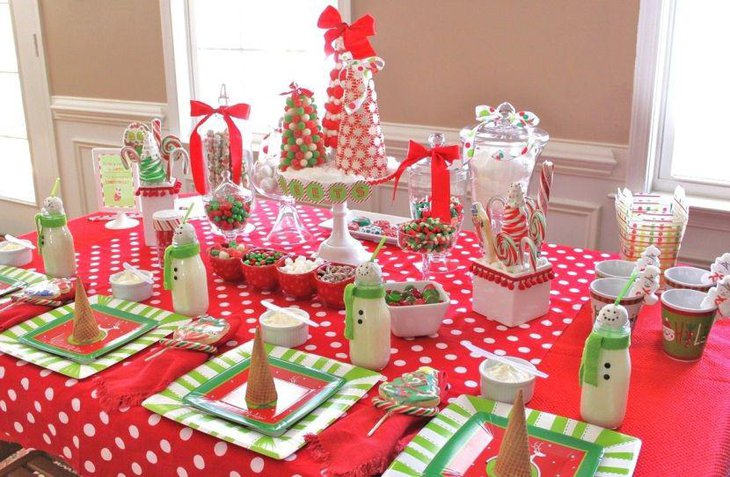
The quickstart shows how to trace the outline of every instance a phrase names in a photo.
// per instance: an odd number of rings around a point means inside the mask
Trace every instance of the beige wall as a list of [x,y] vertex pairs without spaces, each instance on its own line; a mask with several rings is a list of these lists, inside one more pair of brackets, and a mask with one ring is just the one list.
[[161,102],[166,101],[159,3],[155,0],[40,0],[49,79],[53,95]]
[[[627,144],[628,138],[639,0],[565,0],[543,1],[509,0],[403,0],[395,1],[351,0],[354,19],[369,11],[376,17],[378,33],[374,41],[377,51],[386,61],[386,69],[376,78],[383,121],[455,127],[471,123],[474,105],[482,103],[494,105],[509,99],[519,108],[531,109],[541,117],[544,127],[555,138]],[[52,93],[58,95],[165,102],[165,89],[158,1],[152,0],[41,0]]]

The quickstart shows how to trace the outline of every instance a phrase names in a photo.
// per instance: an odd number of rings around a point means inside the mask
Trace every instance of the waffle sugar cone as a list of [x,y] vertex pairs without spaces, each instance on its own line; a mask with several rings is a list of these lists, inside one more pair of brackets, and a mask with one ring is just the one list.
[[248,409],[270,408],[275,406],[278,398],[267,355],[261,336],[260,329],[256,329],[250,364],[248,382],[245,399]]
[[499,453],[494,471],[497,477],[531,477],[531,469],[530,454],[522,391],[520,390],[517,395],[510,415],[508,423],[500,448]]
[[77,344],[87,344],[95,342],[101,339],[103,334],[96,320],[81,280],[77,278],[76,283],[76,287],[73,322],[72,341]]

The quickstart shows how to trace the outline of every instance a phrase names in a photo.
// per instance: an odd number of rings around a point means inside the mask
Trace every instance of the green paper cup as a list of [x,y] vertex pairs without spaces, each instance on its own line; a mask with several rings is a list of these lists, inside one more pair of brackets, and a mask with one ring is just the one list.
[[687,289],[671,289],[666,291],[661,295],[662,311],[662,330],[663,350],[672,358],[683,361],[695,361],[700,359],[713,324],[714,324],[717,307],[702,307],[701,303],[707,294],[699,291]]

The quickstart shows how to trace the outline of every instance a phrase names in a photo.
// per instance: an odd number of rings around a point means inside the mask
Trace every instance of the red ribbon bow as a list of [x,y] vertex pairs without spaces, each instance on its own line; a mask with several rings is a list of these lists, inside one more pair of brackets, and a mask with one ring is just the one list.
[[313,95],[313,91],[305,88],[299,87],[296,82],[292,82],[289,86],[290,90],[280,93],[280,95],[289,95],[296,94],[298,95],[303,94],[308,97],[310,97]]
[[394,180],[393,198],[394,200],[400,177],[407,168],[425,158],[431,158],[431,216],[439,219],[444,223],[450,223],[451,218],[450,205],[450,177],[448,168],[452,161],[460,158],[460,150],[458,145],[446,146],[439,146],[429,149],[411,140],[409,146],[407,155],[394,174]]
[[324,33],[325,45],[324,49],[327,57],[335,52],[331,42],[343,35],[343,40],[346,51],[350,51],[355,59],[373,56],[376,54],[367,37],[375,35],[375,23],[374,19],[371,15],[367,14],[363,16],[350,25],[342,21],[340,14],[337,9],[332,6],[327,6],[318,19],[317,27],[328,30]]
[[206,183],[205,174],[206,170],[203,157],[201,139],[197,129],[215,113],[221,114],[228,127],[230,155],[231,174],[233,182],[237,184],[241,182],[242,166],[242,135],[232,118],[248,119],[250,112],[250,106],[244,103],[240,103],[229,106],[221,106],[215,109],[202,101],[190,100],[191,117],[205,116],[193,127],[190,138],[190,151],[191,169],[196,190],[202,195],[206,193]]

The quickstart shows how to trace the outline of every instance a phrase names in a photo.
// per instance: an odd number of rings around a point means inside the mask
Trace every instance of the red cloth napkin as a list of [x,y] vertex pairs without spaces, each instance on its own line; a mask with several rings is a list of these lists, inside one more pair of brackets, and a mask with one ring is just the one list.
[[[94,386],[97,390],[101,405],[105,411],[113,411],[123,407],[138,406],[146,398],[165,389],[170,383],[204,363],[210,357],[207,353],[176,348],[166,348],[160,344],[152,347],[145,353],[126,363],[120,363],[93,379]],[[234,336],[240,327],[241,321],[237,318],[227,318],[230,328],[227,334],[216,343],[224,343]],[[160,350],[164,352],[155,356]]]
[[323,463],[327,470],[327,475],[331,477],[368,477],[381,474],[429,418],[410,416],[402,414],[392,414],[372,436],[367,438],[367,433],[385,413],[368,403],[358,403],[344,416],[320,434],[306,436],[309,451],[317,462]]
[[[4,331],[18,324],[54,309],[54,307],[13,301],[0,306],[0,332]],[[72,287],[70,291],[58,297],[57,300],[65,304],[74,300],[75,296],[75,287]]]
[[[730,377],[726,372],[728,365],[727,351],[730,347],[730,320],[716,322],[709,336],[704,355],[699,362],[687,363],[670,359],[662,350],[661,305],[644,306],[633,331],[631,347],[632,371],[627,414],[624,422],[618,431],[639,438],[643,441],[635,476],[727,477],[730,473]],[[572,324],[540,365],[540,369],[550,374],[548,380],[540,380],[529,407],[580,420],[580,394],[578,371],[584,341],[591,329],[591,307],[585,305]]]

